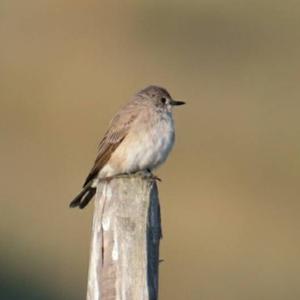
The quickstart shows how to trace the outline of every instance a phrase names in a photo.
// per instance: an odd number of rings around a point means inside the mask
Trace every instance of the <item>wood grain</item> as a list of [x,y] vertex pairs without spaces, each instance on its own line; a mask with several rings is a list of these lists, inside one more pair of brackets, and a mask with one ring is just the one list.
[[157,186],[154,180],[140,176],[117,178],[105,183],[98,183],[92,229],[92,234],[87,296],[87,300],[158,300],[158,275],[159,253],[159,243],[161,236],[160,212]]

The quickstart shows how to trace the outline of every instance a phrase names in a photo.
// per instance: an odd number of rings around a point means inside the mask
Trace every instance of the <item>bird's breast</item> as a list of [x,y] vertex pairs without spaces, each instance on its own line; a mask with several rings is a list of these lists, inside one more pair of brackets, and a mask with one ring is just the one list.
[[157,114],[159,115],[152,116],[147,119],[147,117],[139,120],[134,124],[132,126],[127,136],[116,150],[109,163],[114,164],[116,161],[118,165],[113,166],[120,171],[118,172],[134,172],[146,169],[154,169],[165,161],[173,146],[175,137],[174,130],[174,123],[171,115],[167,114]]
[[171,115],[167,114],[157,114],[155,118],[151,118],[151,122],[145,125],[144,130],[140,132],[141,147],[140,152],[136,154],[138,160],[139,168],[142,169],[148,168],[152,169],[158,166],[163,163],[166,159],[174,143],[174,125],[173,120]]
[[174,143],[175,136],[174,131],[174,123],[171,115],[167,114],[160,114],[152,117],[150,122],[146,122],[142,124],[141,128],[134,133],[136,142],[135,143],[135,150],[130,154],[132,155],[131,159],[132,163],[134,169],[138,170],[142,170],[147,168],[154,169],[165,161],[168,155],[171,150]]

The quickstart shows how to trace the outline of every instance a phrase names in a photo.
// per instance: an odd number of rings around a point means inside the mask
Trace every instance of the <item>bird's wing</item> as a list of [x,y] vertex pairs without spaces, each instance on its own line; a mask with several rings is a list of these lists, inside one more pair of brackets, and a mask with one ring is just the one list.
[[109,160],[112,154],[125,138],[129,130],[132,123],[136,118],[138,114],[138,110],[133,110],[131,106],[126,107],[114,117],[111,123],[109,128],[105,134],[98,147],[98,153],[94,165],[91,170],[84,183],[83,188],[93,179],[97,176],[99,172]]

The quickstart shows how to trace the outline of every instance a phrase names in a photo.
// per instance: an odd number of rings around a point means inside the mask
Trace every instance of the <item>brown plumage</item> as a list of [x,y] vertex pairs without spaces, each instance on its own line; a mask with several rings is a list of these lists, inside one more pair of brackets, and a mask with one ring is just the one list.
[[83,189],[80,193],[70,204],[71,207],[79,206],[81,208],[85,207],[92,197],[94,196],[99,179],[108,178],[120,174],[129,173],[133,173],[144,170],[152,170],[164,162],[172,148],[175,136],[172,114],[172,107],[178,105],[184,104],[184,102],[174,100],[167,91],[163,88],[155,86],[149,86],[136,94],[115,116],[110,123],[109,127],[99,145],[96,159],[83,185]]
[[[93,179],[97,176],[99,172],[109,160],[112,154],[125,138],[130,128],[130,126],[134,119],[136,118],[137,114],[132,111],[133,107],[128,106],[127,111],[128,109],[128,114],[124,114],[121,119],[119,112],[111,121],[109,130],[105,134],[98,147],[98,153],[94,165],[91,170],[84,183],[83,188]],[[125,121],[124,118],[128,118]]]

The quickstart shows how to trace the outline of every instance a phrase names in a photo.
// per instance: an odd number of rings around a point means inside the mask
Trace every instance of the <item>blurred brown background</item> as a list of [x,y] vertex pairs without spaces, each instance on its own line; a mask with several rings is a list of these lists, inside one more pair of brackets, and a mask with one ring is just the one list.
[[195,300],[300,299],[300,138],[300,97],[299,78],[300,56],[300,1],[223,1],[219,0],[183,1],[64,1],[60,0],[26,1],[0,0],[0,69],[1,187],[0,232],[1,236],[0,277],[0,300],[33,299],[85,299],[91,221],[93,204],[83,211],[68,209],[69,202],[79,190],[95,156],[97,142],[116,110],[138,90],[149,84],[159,84],[168,88],[175,98],[187,100],[188,104],[175,112],[177,131],[176,146],[169,160],[157,173],[163,180],[160,186],[164,236],[161,246],[161,256],[166,261],[161,265],[160,294],[162,300]]

